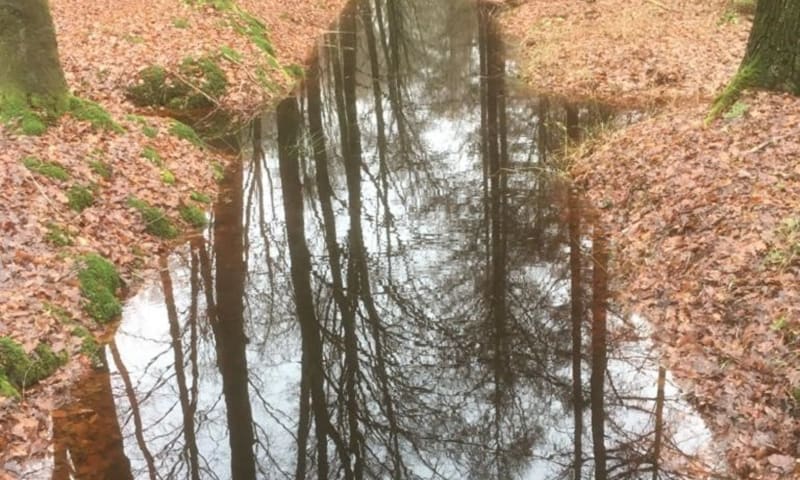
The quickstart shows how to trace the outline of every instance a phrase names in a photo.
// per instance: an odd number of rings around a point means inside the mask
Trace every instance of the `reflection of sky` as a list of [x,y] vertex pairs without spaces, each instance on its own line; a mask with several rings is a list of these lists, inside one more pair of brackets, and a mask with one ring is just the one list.
[[[501,432],[493,431],[488,419],[493,414],[491,372],[480,346],[490,342],[482,328],[491,315],[486,282],[488,271],[480,142],[480,110],[475,79],[456,74],[457,83],[436,77],[441,69],[430,63],[405,73],[408,98],[436,98],[427,106],[409,105],[406,111],[412,138],[407,159],[399,155],[397,120],[388,101],[383,105],[389,130],[389,190],[386,201],[393,218],[386,238],[386,213],[380,197],[376,123],[372,120],[373,92],[360,87],[358,106],[363,145],[362,228],[374,299],[391,340],[393,387],[414,388],[415,396],[398,401],[401,414],[419,409],[425,414],[401,419],[402,426],[421,438],[418,451],[405,441],[402,446],[409,468],[424,478],[435,469],[442,478],[464,479],[493,447],[488,444],[459,449],[458,442],[481,442],[494,433],[503,443],[517,440],[516,436],[544,432],[522,461],[521,478],[540,479],[564,473],[553,461],[568,463],[572,448],[572,413],[562,388],[521,373],[509,394],[514,404],[501,414]],[[294,469],[300,371],[300,342],[294,312],[274,126],[265,126],[264,157],[245,171],[244,191],[247,219],[246,328],[251,402],[258,441],[256,456],[266,473],[290,472]],[[183,464],[183,426],[169,326],[160,283],[156,280],[127,303],[116,343],[135,390],[148,446],[162,472]],[[552,254],[538,253],[523,231],[508,231],[507,289],[516,300],[509,303],[509,313],[525,320],[508,341],[515,356],[530,361],[540,346],[543,365],[526,365],[531,371],[547,373],[570,385],[569,353],[557,350],[568,343],[569,330],[555,312],[569,305],[568,250],[561,246]],[[514,194],[504,199],[507,215],[523,226],[537,217],[555,218],[556,205],[536,203],[549,196],[549,180],[540,174],[534,134],[539,131],[538,100],[508,97],[510,165],[516,166],[506,179]],[[198,388],[196,430],[202,466],[226,479],[230,468],[225,409],[213,335],[205,315],[204,294],[198,296]],[[609,347],[609,377],[620,391],[636,397],[655,398],[658,371],[650,341],[636,340]],[[306,157],[305,220],[307,242],[314,260],[313,286],[323,300],[330,300],[330,275],[318,201],[315,197],[313,161]],[[689,411],[671,380],[667,385],[666,422],[683,449],[691,454],[709,443],[710,436],[698,417],[681,413]],[[325,116],[338,239],[345,246],[350,223],[346,206],[347,192],[331,101],[326,101]],[[181,344],[187,363],[191,346],[188,309],[191,303],[190,247],[181,248],[169,258],[181,332]],[[112,361],[113,386],[128,455],[139,476],[147,472],[138,444],[124,385]],[[638,400],[621,407],[609,401],[609,420],[635,434],[652,428],[652,415],[631,408],[654,412],[654,400]],[[428,42],[423,59],[432,63],[443,28],[448,10],[431,7],[432,14],[416,34]],[[563,241],[564,224],[548,223],[543,228],[544,241]],[[475,74],[479,58],[474,47],[458,67]],[[585,414],[585,449],[591,450],[590,411]],[[381,421],[381,414],[374,401],[366,400],[364,409]],[[324,319],[331,308],[317,298],[317,314]],[[365,332],[358,336],[365,351],[375,347]],[[609,448],[622,439],[608,426]],[[413,318],[397,298],[408,301],[419,314]],[[374,381],[371,365],[362,358],[365,378]],[[187,389],[193,381],[191,365],[186,364]],[[583,381],[586,389],[591,371],[584,364]],[[383,293],[387,285],[393,286],[394,297]],[[384,451],[373,437],[370,448]],[[332,100],[332,92],[323,90],[323,99]],[[624,328],[616,318],[609,327]],[[466,34],[471,45],[475,27]]]

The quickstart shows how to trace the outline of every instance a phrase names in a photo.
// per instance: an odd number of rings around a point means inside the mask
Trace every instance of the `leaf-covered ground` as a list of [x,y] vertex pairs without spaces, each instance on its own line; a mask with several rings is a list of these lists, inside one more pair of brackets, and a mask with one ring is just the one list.
[[[98,253],[114,262],[125,284],[119,295],[132,294],[145,270],[154,268],[158,254],[174,243],[147,233],[149,225],[129,202],[133,197],[161,210],[184,235],[194,230],[178,213],[182,206],[210,209],[204,197],[215,198],[218,169],[233,159],[211,149],[199,147],[175,134],[173,121],[147,109],[139,109],[125,99],[125,90],[140,69],[155,64],[173,68],[189,56],[218,55],[230,85],[217,107],[245,119],[288,90],[294,80],[292,64],[302,64],[317,35],[328,26],[342,6],[343,0],[284,2],[277,0],[241,0],[239,7],[267,25],[268,44],[232,28],[230,13],[178,0],[125,1],[95,0],[50,0],[62,64],[72,94],[99,103],[125,131],[98,128],[67,114],[41,136],[22,136],[9,126],[0,126],[0,258],[0,337],[11,337],[29,352],[42,342],[71,358],[54,376],[21,393],[21,400],[0,397],[0,478],[11,478],[14,462],[44,453],[50,444],[50,411],[64,399],[69,386],[90,366],[88,357],[80,353],[84,339],[74,331],[80,326],[100,337],[111,332],[87,316],[77,277],[83,254]],[[81,198],[91,203],[80,211]],[[52,177],[53,167],[64,172]]]
[[642,313],[653,322],[665,365],[672,370],[713,431],[734,478],[761,479],[800,478],[800,98],[764,92],[747,94],[722,117],[708,126],[703,123],[714,95],[736,71],[745,47],[750,20],[726,0],[661,2],[656,0],[528,1],[502,16],[507,29],[521,46],[521,75],[539,90],[574,97],[589,97],[645,112],[636,123],[602,136],[576,159],[572,174],[597,208],[614,245],[615,300],[630,311]]

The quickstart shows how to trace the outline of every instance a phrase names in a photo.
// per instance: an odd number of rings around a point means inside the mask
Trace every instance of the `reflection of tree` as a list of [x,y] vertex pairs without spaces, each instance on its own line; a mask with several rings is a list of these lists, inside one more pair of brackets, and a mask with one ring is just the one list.
[[53,431],[54,461],[53,480],[85,479],[96,478],[133,479],[130,463],[124,452],[122,436],[116,414],[110,379],[107,372],[94,372],[81,382],[80,388],[75,391],[75,401],[53,412]]

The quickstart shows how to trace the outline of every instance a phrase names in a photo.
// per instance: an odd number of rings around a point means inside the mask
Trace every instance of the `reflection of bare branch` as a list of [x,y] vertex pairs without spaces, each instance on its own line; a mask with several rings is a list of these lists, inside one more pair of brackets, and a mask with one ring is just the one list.
[[146,462],[150,480],[154,480],[160,478],[157,474],[153,457],[147,446],[144,433],[138,401],[130,379],[130,376],[122,360],[114,340],[108,344],[117,370],[122,378],[134,422],[134,431],[137,443]]

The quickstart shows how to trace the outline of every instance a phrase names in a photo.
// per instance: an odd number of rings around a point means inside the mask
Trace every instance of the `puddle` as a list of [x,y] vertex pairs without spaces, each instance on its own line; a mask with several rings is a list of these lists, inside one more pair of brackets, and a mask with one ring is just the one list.
[[231,173],[209,231],[162,259],[163,272],[127,303],[119,331],[105,353],[109,372],[92,376],[75,391],[76,403],[54,414],[54,479],[256,478],[529,479],[693,479],[709,477],[722,470],[708,430],[658,363],[644,320],[617,316],[607,303],[607,252],[604,237],[588,220],[581,205],[555,173],[564,144],[612,117],[598,105],[572,105],[515,91],[504,73],[512,69],[487,6],[458,0],[376,1],[350,5],[336,28],[322,39],[300,97],[286,100],[252,125],[243,167]]

